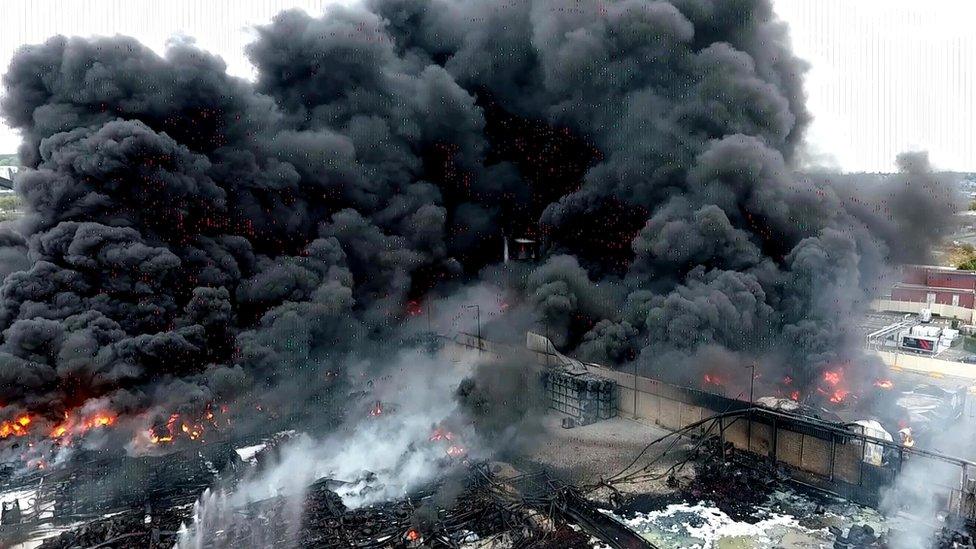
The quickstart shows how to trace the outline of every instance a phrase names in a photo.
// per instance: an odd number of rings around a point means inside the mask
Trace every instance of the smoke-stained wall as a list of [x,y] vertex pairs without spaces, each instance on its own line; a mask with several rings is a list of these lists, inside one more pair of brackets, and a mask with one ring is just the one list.
[[[285,11],[259,30],[248,53],[258,72],[254,83],[230,77],[219,59],[183,40],[161,57],[129,38],[56,38],[20,51],[4,79],[3,115],[24,137],[17,186],[29,209],[21,223],[3,229],[4,282],[0,288],[0,399],[9,415],[28,410],[54,419],[96,397],[121,415],[150,415],[157,424],[175,411],[198,413],[213,402],[237,402],[239,410],[265,406],[280,420],[300,419],[314,403],[315,417],[341,417],[350,385],[349,364],[382,363],[411,330],[411,303],[444,299],[483,280],[501,286],[510,303],[494,322],[514,333],[543,323],[555,341],[589,359],[616,365],[637,361],[644,368],[671,379],[697,371],[709,356],[736,366],[759,360],[811,388],[826,367],[857,359],[850,320],[865,306],[888,262],[919,260],[947,228],[954,202],[949,184],[932,174],[924,154],[902,156],[903,174],[869,190],[830,176],[800,177],[792,169],[808,120],[802,88],[804,64],[790,53],[787,29],[774,18],[768,0],[513,2],[378,0],[356,8],[333,7],[323,17]],[[537,236],[546,243],[541,265],[500,265],[503,234]]]

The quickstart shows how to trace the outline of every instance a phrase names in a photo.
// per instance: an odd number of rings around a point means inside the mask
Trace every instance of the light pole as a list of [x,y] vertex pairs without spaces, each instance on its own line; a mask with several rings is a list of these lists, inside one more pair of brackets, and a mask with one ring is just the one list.
[[483,351],[482,350],[482,338],[481,334],[480,313],[480,307],[477,303],[473,305],[465,305],[464,308],[470,309],[472,308],[476,310],[477,330],[477,335],[479,352]]
[[637,406],[638,396],[638,377],[637,360],[634,360],[633,363],[634,386],[633,389],[633,417],[636,421],[638,418],[638,410]]
[[751,450],[751,429],[753,413],[752,408],[754,405],[754,392],[755,370],[756,365],[754,361],[748,366],[751,370],[749,405],[749,416],[747,434],[747,449]]
[[748,366],[751,368],[750,389],[750,406],[754,401],[754,392],[755,370],[755,361]]

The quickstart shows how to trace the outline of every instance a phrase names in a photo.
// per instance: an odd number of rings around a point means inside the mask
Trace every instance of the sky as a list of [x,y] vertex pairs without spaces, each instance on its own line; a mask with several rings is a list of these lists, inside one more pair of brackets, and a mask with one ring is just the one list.
[[[910,150],[927,150],[934,164],[940,169],[976,172],[976,115],[974,105],[976,78],[976,34],[971,23],[976,20],[976,0],[932,0],[923,4],[913,0],[773,0],[778,15],[789,25],[795,52],[811,64],[806,79],[808,106],[814,117],[806,139],[810,162],[850,171],[892,171],[897,153]],[[253,25],[268,22],[275,13],[295,6],[317,15],[333,3],[351,3],[357,0],[3,0],[4,27],[0,35],[0,66],[5,68],[15,51],[24,44],[38,43],[53,35],[132,35],[161,53],[172,36],[192,36],[200,47],[222,56],[232,74],[248,78],[254,73],[244,54],[244,46],[254,38]],[[19,139],[14,131],[0,125],[0,152],[15,152]]]

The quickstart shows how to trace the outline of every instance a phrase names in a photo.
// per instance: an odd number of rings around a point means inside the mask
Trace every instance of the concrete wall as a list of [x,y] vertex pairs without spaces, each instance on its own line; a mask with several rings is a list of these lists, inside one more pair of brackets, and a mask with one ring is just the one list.
[[[722,418],[713,423],[706,422],[688,435],[719,434],[738,450],[751,453],[783,465],[795,481],[829,491],[865,505],[878,505],[881,488],[893,479],[900,468],[901,455],[896,455],[888,465],[880,467],[864,461],[865,444],[870,444],[857,434],[837,427],[759,410],[747,416]],[[721,413],[749,408],[749,403],[693,389],[679,387],[630,373],[603,368],[595,365],[586,365],[591,372],[615,380],[619,388],[618,411],[624,417],[634,417],[636,385],[636,417],[674,431]],[[932,487],[958,501],[960,492],[957,486]]]
[[[795,481],[829,491],[865,505],[878,505],[881,488],[892,481],[900,469],[904,453],[912,453],[911,460],[932,458],[889,442],[889,459],[885,466],[877,466],[864,460],[866,444],[878,444],[847,428],[765,410],[755,410],[739,417],[723,417],[690,430],[687,435],[719,434],[737,449],[774,461],[784,467]],[[617,403],[619,415],[650,421],[668,430],[677,431],[708,418],[730,412],[749,409],[750,403],[690,388],[679,387],[624,371],[607,369],[593,364],[586,364],[587,371],[615,380],[619,390]],[[968,512],[962,501],[976,501],[976,494],[965,492],[958,486],[933,486],[932,490],[950,502],[948,510],[976,520],[976,502]],[[536,352],[536,362],[541,365],[557,361],[552,355]],[[898,359],[901,363],[931,360],[925,357],[899,354]],[[967,476],[964,469],[960,469],[961,476]]]
[[[588,365],[590,372],[615,380],[618,387],[618,411],[622,416],[636,417],[649,420],[660,426],[670,430],[679,430],[708,417],[715,415],[715,411],[701,400],[716,400],[714,395],[692,389],[682,388],[644,377],[596,366]],[[636,394],[636,415],[635,412],[635,380],[637,389]],[[748,406],[743,402],[742,407]]]
[[955,379],[964,384],[976,384],[976,365],[938,359],[918,354],[881,351],[875,351],[887,366],[896,371],[906,371],[935,378],[944,378]]

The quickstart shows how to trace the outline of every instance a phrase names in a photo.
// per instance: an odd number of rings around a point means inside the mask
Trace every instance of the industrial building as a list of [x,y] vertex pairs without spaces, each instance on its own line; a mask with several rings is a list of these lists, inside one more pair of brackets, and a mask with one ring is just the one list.
[[907,265],[902,267],[898,280],[891,285],[889,293],[874,301],[871,307],[876,311],[918,315],[925,311],[942,319],[958,321],[961,325],[976,325],[976,271],[965,271],[946,267],[917,265]]
[[972,309],[976,308],[976,271],[964,271],[943,267],[910,265],[903,267],[901,281],[892,287],[891,300],[896,301],[923,302],[930,305],[934,304],[947,305]]

